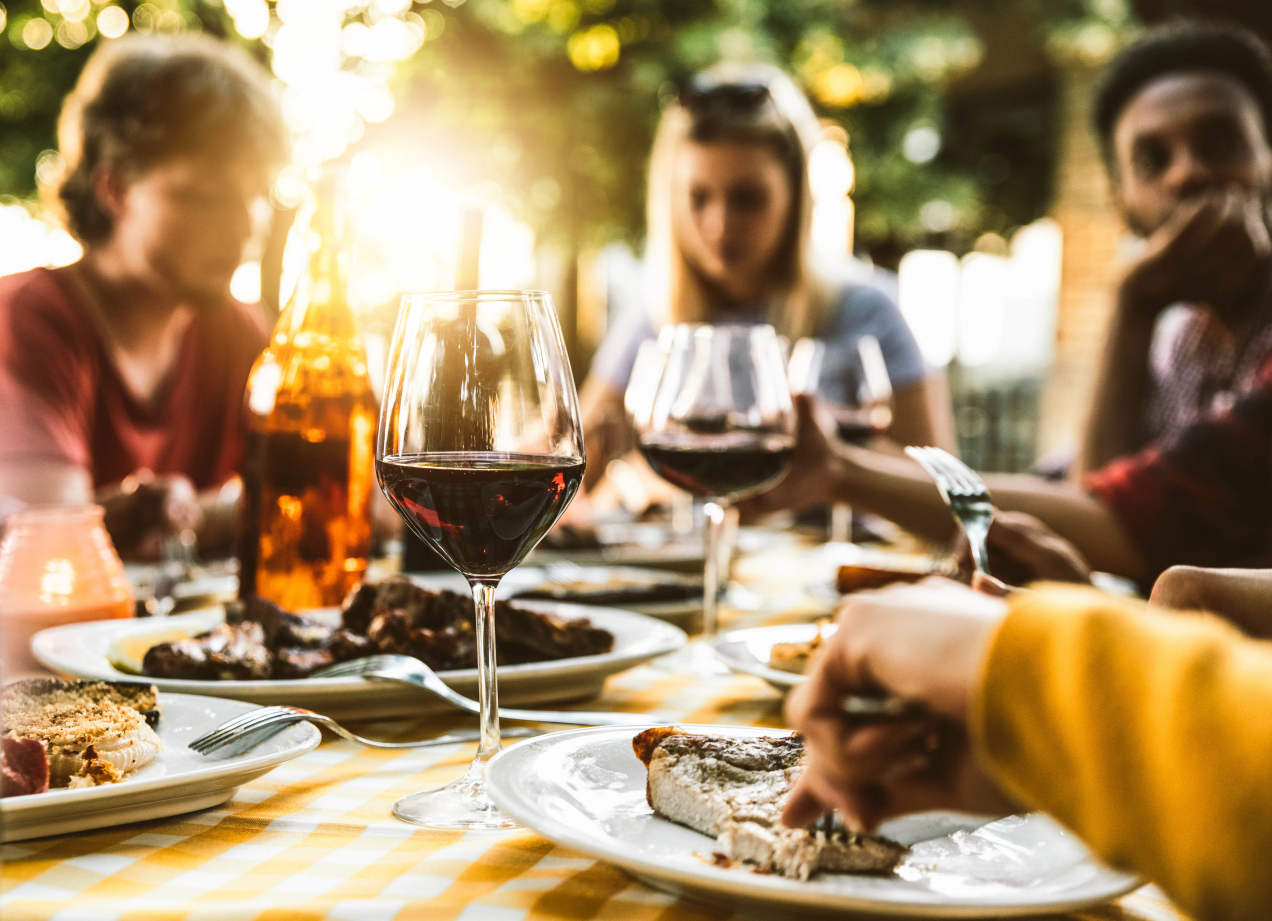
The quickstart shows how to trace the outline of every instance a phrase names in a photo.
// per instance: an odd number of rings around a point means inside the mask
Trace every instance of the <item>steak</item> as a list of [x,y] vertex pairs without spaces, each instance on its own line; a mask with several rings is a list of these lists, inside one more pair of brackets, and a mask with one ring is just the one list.
[[711,736],[687,733],[669,727],[643,731],[633,739],[633,750],[648,769],[646,798],[656,813],[715,839],[728,857],[789,877],[804,880],[818,872],[890,873],[907,849],[880,837],[861,835],[841,828],[829,833],[784,827],[780,821],[782,807],[803,767],[804,745],[799,735],[747,737]]

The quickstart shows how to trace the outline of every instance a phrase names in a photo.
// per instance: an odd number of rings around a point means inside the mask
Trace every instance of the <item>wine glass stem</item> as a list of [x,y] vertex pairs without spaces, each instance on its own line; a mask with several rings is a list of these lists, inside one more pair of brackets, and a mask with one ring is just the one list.
[[719,581],[720,544],[723,530],[724,510],[721,503],[716,500],[708,500],[704,506],[706,531],[703,597],[703,635],[709,638],[715,636],[718,631],[718,621],[717,600]]
[[494,582],[470,581],[475,609],[475,619],[478,654],[477,658],[480,714],[480,743],[470,773],[476,773],[478,777],[486,764],[501,748],[496,675],[495,604],[494,593],[498,580]]

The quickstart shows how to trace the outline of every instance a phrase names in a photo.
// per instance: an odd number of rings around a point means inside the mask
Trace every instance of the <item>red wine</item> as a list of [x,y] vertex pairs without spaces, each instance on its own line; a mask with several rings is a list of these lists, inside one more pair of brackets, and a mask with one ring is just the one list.
[[520,563],[554,524],[574,496],[583,478],[584,462],[579,458],[492,452],[443,452],[426,454],[389,456],[377,462],[377,474],[387,497],[415,533],[465,576],[501,576]]
[[687,436],[676,433],[650,434],[641,437],[640,450],[655,472],[669,482],[697,496],[705,498],[737,498],[771,485],[785,473],[794,454],[794,440],[791,436],[736,432],[717,436]]
[[837,437],[844,442],[855,445],[866,446],[875,438],[885,436],[891,421],[891,414],[887,409],[873,408],[860,409],[856,408],[840,408],[834,412]]

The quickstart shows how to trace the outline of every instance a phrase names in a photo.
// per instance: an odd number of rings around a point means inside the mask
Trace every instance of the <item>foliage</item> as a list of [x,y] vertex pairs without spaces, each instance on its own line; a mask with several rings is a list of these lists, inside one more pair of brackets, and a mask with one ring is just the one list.
[[[809,93],[820,113],[845,128],[859,177],[855,197],[859,247],[882,253],[936,239],[957,249],[988,229],[1004,233],[1046,208],[1045,168],[1022,189],[997,183],[994,173],[1004,154],[964,141],[906,158],[907,138],[916,128],[950,136],[951,87],[980,64],[986,46],[971,22],[1007,5],[1026,10],[1032,33],[1020,37],[1040,49],[1099,52],[1103,35],[1116,36],[1129,20],[1124,0],[592,0],[437,0],[413,6],[428,19],[428,42],[397,71],[398,116],[368,129],[362,146],[397,136],[413,139],[423,156],[441,159],[454,174],[514,207],[544,235],[586,246],[642,236],[645,161],[661,105],[687,75],[723,59],[769,59],[789,68]],[[90,0],[11,0],[0,51],[0,193],[29,198],[40,152],[54,147],[56,111],[97,38],[64,48],[65,17],[56,12]],[[221,35],[234,33],[220,0],[159,0],[144,5],[118,0],[136,24],[155,29],[201,28]],[[24,46],[22,36],[29,19],[47,19],[54,37],[39,51]],[[1049,145],[1045,98],[1035,101],[1029,129],[1034,147]],[[82,21],[92,32],[102,1]],[[264,57],[269,53],[260,41],[246,43]]]

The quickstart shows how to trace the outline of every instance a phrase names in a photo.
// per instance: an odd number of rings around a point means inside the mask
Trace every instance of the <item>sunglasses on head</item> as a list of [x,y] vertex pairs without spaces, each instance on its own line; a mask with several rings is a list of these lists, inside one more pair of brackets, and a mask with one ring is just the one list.
[[711,107],[720,106],[741,110],[757,108],[770,98],[769,89],[764,83],[723,82],[707,74],[697,74],[690,78],[679,92],[679,101],[681,105],[693,111],[700,111]]

